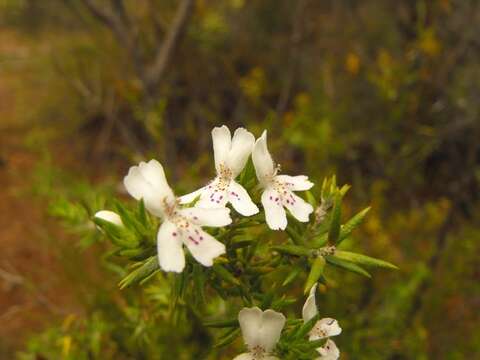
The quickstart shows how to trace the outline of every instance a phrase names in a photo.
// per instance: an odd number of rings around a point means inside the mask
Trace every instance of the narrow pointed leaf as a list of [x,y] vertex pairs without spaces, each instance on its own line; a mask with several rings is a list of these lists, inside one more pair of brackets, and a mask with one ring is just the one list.
[[353,272],[371,279],[371,275],[365,270],[359,266],[350,262],[340,259],[332,255],[328,255],[324,257],[327,261],[327,262],[331,264],[344,269],[348,271]]
[[238,319],[234,318],[236,319],[221,320],[211,321],[207,321],[202,324],[206,327],[217,328],[237,327],[239,326],[239,324]]
[[148,260],[144,261],[142,265],[130,273],[124,278],[120,281],[119,285],[122,290],[126,287],[139,282],[146,278],[159,269],[158,261],[156,256],[151,256]]
[[295,267],[287,276],[284,281],[283,280],[282,286],[285,286],[289,284],[294,280],[295,280],[302,270],[300,267]]
[[367,266],[378,267],[390,269],[398,270],[398,267],[386,261],[378,259],[361,254],[346,251],[336,250],[335,253],[335,257],[344,260],[357,264]]
[[313,285],[318,281],[318,279],[322,276],[325,265],[325,260],[323,256],[320,256],[315,259],[313,263],[304,288],[304,294],[307,294],[310,290]]
[[272,249],[284,254],[299,256],[310,256],[312,252],[312,250],[304,247],[303,246],[291,245],[278,245],[276,246],[272,246]]
[[235,285],[240,285],[240,283],[238,279],[224,267],[222,265],[218,264],[214,264],[212,268],[215,273],[223,280],[224,280],[229,283]]
[[340,233],[341,219],[341,194],[337,192],[335,196],[334,205],[332,211],[329,233],[328,234],[328,240],[331,244],[335,244],[339,238]]
[[345,239],[350,236],[353,230],[361,224],[365,218],[367,214],[371,208],[367,207],[355,215],[346,223],[345,223],[341,229],[340,235],[337,244],[339,244]]

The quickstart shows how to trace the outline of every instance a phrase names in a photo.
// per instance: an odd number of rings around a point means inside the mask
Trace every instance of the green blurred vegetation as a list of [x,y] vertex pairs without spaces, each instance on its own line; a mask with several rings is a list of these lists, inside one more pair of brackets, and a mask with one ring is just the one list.
[[[339,182],[351,184],[345,217],[352,216],[366,204],[373,205],[363,227],[344,243],[348,249],[366,249],[365,253],[397,263],[401,271],[379,273],[372,279],[332,274],[338,288],[328,290],[320,300],[323,312],[338,319],[344,330],[337,342],[345,359],[470,359],[480,358],[480,221],[479,216],[480,140],[479,102],[480,96],[480,4],[476,0],[386,1],[196,0],[177,40],[165,71],[153,82],[148,71],[174,24],[179,1],[140,0],[136,1],[98,0],[92,3],[119,18],[126,34],[105,23],[86,7],[84,0],[0,0],[1,132],[21,135],[23,145],[37,154],[38,164],[30,180],[34,193],[48,202],[47,212],[63,221],[79,243],[75,251],[64,243],[65,269],[82,290],[83,313],[52,319],[45,331],[33,334],[19,354],[19,359],[129,359],[154,359],[164,351],[173,351],[165,358],[186,359],[190,353],[201,359],[214,335],[197,324],[195,314],[184,314],[192,327],[175,327],[181,319],[158,319],[158,307],[167,306],[168,290],[155,283],[119,291],[116,282],[126,270],[98,257],[96,279],[85,281],[69,263],[81,251],[102,255],[110,246],[91,236],[88,210],[100,210],[112,194],[121,192],[118,182],[134,160],[153,157],[163,161],[178,192],[187,192],[207,180],[212,172],[210,130],[214,125],[246,126],[258,136],[264,128],[269,129],[269,142],[283,169],[307,173],[320,186],[321,179],[336,172]],[[235,354],[220,350],[217,358],[230,358]]]

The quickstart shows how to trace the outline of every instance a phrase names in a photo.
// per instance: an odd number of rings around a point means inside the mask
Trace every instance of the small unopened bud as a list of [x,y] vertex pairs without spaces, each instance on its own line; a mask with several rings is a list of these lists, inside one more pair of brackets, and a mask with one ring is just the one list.
[[95,217],[112,223],[118,226],[124,226],[124,225],[120,216],[116,213],[111,211],[106,210],[102,210],[97,212],[94,216]]

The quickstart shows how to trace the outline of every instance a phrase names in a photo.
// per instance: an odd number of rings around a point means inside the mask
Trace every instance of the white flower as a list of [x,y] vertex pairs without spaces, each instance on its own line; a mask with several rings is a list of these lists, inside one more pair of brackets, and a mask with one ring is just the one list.
[[262,135],[255,143],[252,153],[252,159],[255,166],[257,177],[264,190],[261,199],[265,211],[266,221],[268,225],[272,230],[285,229],[287,225],[287,219],[284,207],[298,220],[302,222],[309,222],[309,216],[313,211],[313,207],[302,199],[294,194],[293,191],[302,191],[310,189],[314,184],[308,180],[307,176],[299,176],[277,175],[278,167],[276,167],[267,147],[267,135],[265,130]]
[[315,359],[318,360],[335,360],[339,359],[340,355],[340,351],[336,345],[332,340],[328,339],[325,344],[321,347],[317,349],[321,356]]
[[249,352],[236,356],[233,360],[278,360],[278,358],[271,355],[279,339],[286,320],[285,316],[270,309],[263,311],[257,307],[245,308],[240,311],[238,318],[244,341],[248,348]]
[[240,173],[243,169],[251,153],[255,139],[253,135],[243,128],[237,128],[232,139],[230,131],[225,125],[221,127],[215,127],[212,131],[212,135],[215,163],[217,175],[215,179],[206,186],[196,191],[181,197],[180,201],[184,204],[192,202],[200,194],[200,198],[195,207],[210,208],[214,208],[225,207],[227,203],[231,203],[234,209],[239,213],[245,216],[249,216],[258,213],[258,208],[252,201],[246,190],[234,180]]
[[114,224],[118,226],[122,226],[124,225],[120,216],[116,213],[111,211],[106,210],[102,210],[95,213],[94,217],[97,218],[107,221]]
[[[332,318],[325,318],[318,320],[312,329],[309,334],[309,340],[312,341],[319,340],[335,336],[340,334],[342,330],[336,320]],[[302,312],[303,320],[306,322],[316,316],[318,312],[316,304],[315,294],[317,287],[316,283],[311,289],[308,297],[303,307]],[[328,339],[324,346],[317,349],[317,351],[322,355],[317,359],[331,360],[335,360],[339,358],[340,353],[336,345],[332,340]]]
[[183,245],[187,247],[194,258],[204,266],[212,266],[214,258],[225,253],[225,246],[210,235],[202,230],[201,226],[219,227],[229,225],[231,221],[228,208],[207,209],[193,208],[180,208],[179,204],[167,182],[163,168],[159,162],[151,159],[148,163],[142,162],[138,165],[130,168],[128,174],[124,179],[124,184],[129,194],[138,200],[143,199],[146,208],[153,214],[163,219],[157,235],[157,243],[159,266],[165,271],[181,272],[185,265],[185,259]]

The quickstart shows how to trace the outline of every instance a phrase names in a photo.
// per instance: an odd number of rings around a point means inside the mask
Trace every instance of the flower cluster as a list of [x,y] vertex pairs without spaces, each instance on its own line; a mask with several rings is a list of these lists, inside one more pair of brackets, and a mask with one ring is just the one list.
[[[205,266],[212,266],[214,259],[226,252],[224,245],[202,229],[202,227],[224,227],[232,222],[227,204],[231,204],[235,211],[244,216],[252,216],[260,211],[245,188],[234,180],[241,173],[251,155],[259,183],[263,190],[261,200],[265,213],[266,222],[272,230],[284,230],[287,225],[286,208],[299,222],[308,222],[314,207],[293,193],[310,189],[313,185],[306,176],[277,175],[279,168],[274,162],[268,150],[266,130],[255,142],[255,136],[243,128],[238,128],[232,136],[226,125],[212,129],[212,136],[216,173],[216,177],[205,186],[191,193],[177,198],[168,184],[163,167],[157,160],[151,160],[130,168],[124,180],[125,187],[129,194],[137,200],[143,199],[145,206],[151,214],[163,220],[158,232],[157,239],[158,259],[160,267],[165,271],[182,272],[185,266],[183,246],[187,247],[196,261]],[[119,225],[119,216],[112,212],[100,211],[95,216]],[[194,205],[190,205],[198,198]]]
[[[263,209],[266,223],[271,230],[286,230],[288,223],[287,212],[299,222],[308,223],[314,210],[312,205],[294,193],[309,190],[314,184],[304,175],[292,176],[279,174],[279,167],[274,161],[268,149],[266,131],[257,139],[249,132],[242,128],[236,129],[232,137],[229,129],[225,126],[212,129],[212,135],[216,174],[215,178],[199,189],[177,198],[168,183],[162,165],[154,159],[131,167],[123,181],[126,190],[135,199],[143,202],[144,207],[154,216],[160,218],[161,222],[157,234],[157,250],[158,264],[163,271],[181,273],[186,265],[184,246],[196,261],[206,267],[212,266],[216,258],[226,253],[226,245],[202,228],[207,227],[225,227],[232,223],[230,205],[236,213],[246,217],[259,213],[259,205],[253,200],[258,199]],[[270,360],[277,359],[275,350],[286,322],[285,315],[272,310],[261,311],[258,307],[241,309],[238,320],[248,352],[237,356],[235,360]],[[330,337],[340,334],[341,330],[336,319],[325,318],[317,321],[309,331],[309,341],[327,340],[317,351],[320,355],[319,359],[333,360],[339,357],[338,349]],[[237,180],[251,157],[259,184],[254,189],[261,190],[261,194],[254,193],[250,194]],[[313,284],[303,309],[303,319],[306,324],[318,314],[315,298],[317,285]],[[119,227],[125,227],[122,217],[111,211],[103,210],[96,213],[95,217]]]

